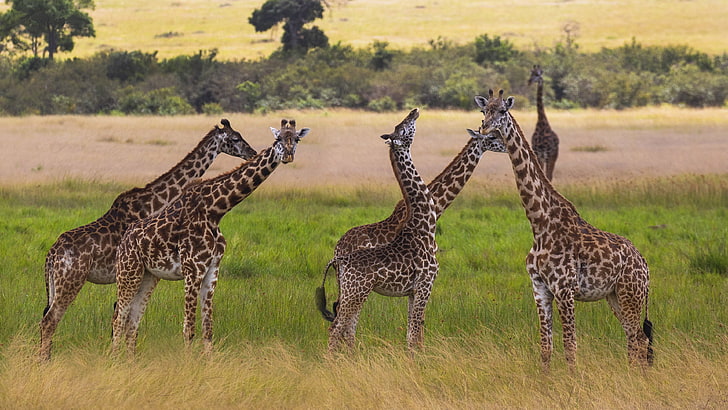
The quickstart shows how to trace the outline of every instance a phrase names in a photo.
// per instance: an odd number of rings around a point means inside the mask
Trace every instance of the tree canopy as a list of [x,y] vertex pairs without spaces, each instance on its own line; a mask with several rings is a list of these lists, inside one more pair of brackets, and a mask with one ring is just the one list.
[[328,46],[328,37],[316,26],[305,29],[304,25],[322,17],[324,8],[321,0],[268,0],[258,9],[254,10],[248,22],[255,27],[256,32],[264,32],[279,24],[284,22],[283,29],[284,33],[281,39],[284,51],[305,51],[311,48]]
[[36,57],[47,54],[48,59],[52,60],[58,51],[72,51],[74,47],[74,37],[95,37],[95,31],[92,18],[81,9],[91,9],[95,6],[93,0],[11,0],[11,9],[2,15],[2,34],[6,44],[9,38],[15,47],[21,49],[31,49]]

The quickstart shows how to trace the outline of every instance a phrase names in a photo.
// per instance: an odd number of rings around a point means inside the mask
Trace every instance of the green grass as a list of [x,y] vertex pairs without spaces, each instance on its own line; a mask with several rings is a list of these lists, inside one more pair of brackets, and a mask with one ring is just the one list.
[[[720,54],[726,51],[724,40],[728,34],[725,17],[723,0],[673,0],[649,1],[621,0],[605,2],[597,1],[572,1],[544,2],[536,0],[525,0],[504,4],[495,0],[476,2],[463,0],[404,2],[393,0],[375,1],[330,1],[332,8],[326,10],[324,18],[313,22],[326,33],[332,45],[341,42],[358,48],[370,46],[374,40],[387,41],[394,48],[428,47],[428,41],[442,38],[462,44],[472,42],[481,34],[498,35],[522,49],[534,49],[550,47],[565,38],[564,26],[576,27],[572,34],[583,51],[597,51],[603,47],[615,48],[631,42],[632,38],[645,45],[687,45],[707,53]],[[281,28],[257,34],[247,21],[254,10],[263,4],[263,0],[244,0],[213,2],[198,0],[152,2],[140,0],[95,0],[96,8],[90,11],[96,30],[96,38],[79,38],[73,52],[63,56],[88,56],[105,49],[156,51],[164,58],[217,48],[222,59],[254,59],[267,56],[280,45]]]
[[[52,364],[36,366],[34,357],[38,336],[37,326],[45,301],[42,267],[45,254],[60,233],[100,216],[124,186],[73,181],[54,184],[0,189],[0,258],[6,267],[0,278],[0,405],[26,408],[71,407],[204,406],[203,395],[216,407],[335,407],[346,401],[352,407],[561,407],[574,408],[692,406],[721,407],[728,399],[728,336],[728,273],[725,269],[725,241],[728,236],[728,175],[676,177],[638,181],[631,185],[567,186],[562,189],[589,222],[603,229],[629,237],[645,256],[651,268],[650,317],[655,325],[657,364],[646,377],[627,369],[624,335],[605,302],[576,305],[579,375],[568,375],[561,348],[560,327],[557,320],[553,376],[543,379],[538,370],[537,319],[523,260],[531,244],[530,229],[514,189],[468,188],[440,220],[438,230],[440,272],[427,310],[425,351],[410,361],[405,350],[406,299],[373,295],[364,306],[357,334],[359,349],[353,358],[324,358],[328,327],[314,307],[313,294],[337,239],[350,227],[387,217],[399,195],[394,190],[354,188],[335,192],[322,188],[312,190],[267,190],[255,193],[224,218],[221,229],[229,242],[215,298],[215,354],[205,361],[198,356],[199,344],[184,354],[181,332],[183,283],[163,281],[155,291],[140,328],[139,358],[132,363],[110,361],[106,356],[110,341],[110,323],[115,287],[87,284],[58,327]],[[326,282],[329,296],[336,295],[334,280]],[[175,381],[162,389],[161,379]]]

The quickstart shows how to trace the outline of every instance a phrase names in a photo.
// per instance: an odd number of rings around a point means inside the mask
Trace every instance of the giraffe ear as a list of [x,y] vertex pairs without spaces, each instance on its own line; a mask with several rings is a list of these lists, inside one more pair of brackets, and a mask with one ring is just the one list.
[[311,128],[302,128],[302,129],[298,131],[297,136],[300,139],[304,137],[309,133],[310,129]]
[[474,97],[474,100],[477,106],[482,109],[486,109],[485,108],[487,104],[487,99],[484,97],[479,95]]
[[270,127],[270,129],[276,139],[278,139],[280,135],[280,130],[277,129],[273,127]]
[[514,97],[510,96],[505,100],[506,109],[509,110],[513,107],[515,101]]
[[468,128],[469,129],[466,129],[469,135],[473,138],[479,138],[483,136],[481,133],[480,135],[480,133]]

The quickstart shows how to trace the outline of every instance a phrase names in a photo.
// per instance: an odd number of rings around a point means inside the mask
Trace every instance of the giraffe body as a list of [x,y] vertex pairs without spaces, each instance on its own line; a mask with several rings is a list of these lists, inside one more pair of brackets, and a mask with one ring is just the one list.
[[558,156],[559,152],[559,140],[558,136],[552,129],[546,116],[543,99],[543,70],[538,66],[534,66],[528,81],[529,85],[535,82],[537,85],[537,121],[532,138],[532,149],[536,155],[540,165],[549,181],[553,180],[553,174]]
[[[458,195],[472,175],[484,153],[488,151],[499,152],[505,152],[505,146],[501,139],[495,136],[481,134],[468,130],[470,137],[467,143],[457,156],[453,159],[443,171],[429,183],[428,187],[434,202],[436,217],[438,219]],[[341,256],[362,248],[372,248],[392,242],[406,216],[406,206],[404,199],[397,203],[393,212],[390,216],[381,221],[351,228],[337,242],[334,252],[334,256]]]
[[[575,301],[594,301],[606,299],[626,334],[629,360],[634,364],[646,365],[652,362],[652,326],[647,313],[649,282],[649,269],[643,257],[628,239],[596,228],[581,218],[573,204],[555,190],[544,173],[516,121],[508,110],[513,106],[513,98],[494,97],[491,90],[489,98],[477,96],[475,101],[485,114],[480,132],[500,134],[505,142],[511,161],[522,204],[532,227],[534,241],[526,259],[526,267],[531,279],[539,317],[541,354],[543,369],[548,372],[552,350],[552,304],[556,303],[562,324],[566,359],[572,370],[576,362],[576,342],[574,308]],[[641,321],[643,308],[645,321]]]
[[324,317],[333,321],[329,329],[329,351],[338,351],[343,343],[351,349],[354,345],[356,328],[361,308],[371,292],[376,292],[386,296],[408,297],[408,321],[407,342],[410,349],[421,347],[424,336],[424,313],[439,267],[436,258],[435,228],[436,220],[435,206],[426,184],[422,180],[411,159],[410,148],[415,132],[415,124],[420,110],[415,109],[395,128],[395,132],[382,136],[390,145],[390,160],[404,197],[406,215],[399,230],[392,241],[384,245],[358,250],[335,257],[327,264],[326,272],[331,265],[336,269],[339,288],[339,296],[333,313],[327,311],[323,286],[317,290],[317,304]]
[[131,354],[135,351],[138,328],[140,321],[153,290],[160,280],[185,280],[185,297],[183,333],[187,345],[193,340],[198,302],[201,308],[203,340],[206,352],[212,349],[212,302],[218,276],[219,266],[226,247],[226,242],[219,228],[220,221],[224,215],[253,192],[280,164],[293,161],[298,141],[308,133],[309,129],[295,130],[295,122],[283,120],[281,130],[272,129],[276,139],[273,145],[255,156],[232,171],[207,180],[193,182],[185,189],[181,197],[159,213],[135,222],[128,230],[121,241],[116,259],[118,300],[113,322],[113,351],[118,351],[122,337],[126,337],[127,349]]
[[39,357],[43,360],[50,360],[53,335],[62,317],[85,283],[110,284],[115,282],[114,265],[117,247],[125,231],[132,222],[158,212],[181,195],[184,186],[190,181],[203,175],[220,152],[247,159],[256,153],[236,130],[232,129],[228,120],[222,119],[223,126],[213,128],[188,155],[170,170],[142,188],[134,188],[119,195],[105,214],[93,222],[61,234],[47,254],[45,265],[45,278],[48,301],[40,324],[41,342]]

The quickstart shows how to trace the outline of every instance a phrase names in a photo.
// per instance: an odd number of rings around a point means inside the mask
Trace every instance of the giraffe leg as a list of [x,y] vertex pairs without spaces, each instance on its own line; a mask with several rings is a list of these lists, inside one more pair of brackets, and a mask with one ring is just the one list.
[[627,286],[621,286],[618,284],[617,290],[606,298],[608,302],[620,323],[626,335],[628,356],[631,365],[646,367],[648,364],[648,359],[649,339],[640,323],[642,308],[644,305],[644,298],[635,296],[640,292],[635,292]]
[[112,328],[112,354],[118,355],[122,337],[127,337],[127,348],[128,346],[128,337],[129,317],[132,310],[135,298],[139,291],[144,275],[144,268],[136,252],[131,252],[125,242],[122,242],[118,250],[116,267],[117,299]]
[[194,337],[196,317],[196,312],[198,304],[199,294],[202,280],[202,276],[197,274],[197,268],[192,264],[183,269],[183,273],[185,282],[185,298],[184,311],[183,334],[186,347],[189,348]]
[[82,261],[76,259],[72,266],[66,269],[53,267],[52,274],[48,274],[48,287],[49,298],[48,305],[40,322],[40,335],[41,343],[39,351],[39,359],[45,361],[50,360],[52,347],[52,339],[59,323],[68,308],[75,299],[85,283],[85,269],[81,268]]
[[555,167],[555,164],[557,157],[556,153],[548,159],[546,174],[547,172],[547,177],[549,181],[553,181],[553,175]]
[[127,350],[130,355],[135,354],[136,350],[138,331],[141,319],[145,311],[153,291],[160,280],[158,277],[154,276],[145,271],[137,292],[134,297],[130,307],[126,322],[126,332]]
[[538,275],[531,275],[534,296],[538,313],[540,326],[539,332],[540,334],[540,344],[542,368],[543,372],[548,374],[550,367],[550,363],[553,347],[552,325],[553,327],[552,309],[553,295],[548,289],[545,284]]
[[557,297],[556,296],[556,301],[563,331],[563,341],[566,360],[569,367],[572,372],[575,371],[576,365],[576,354],[577,346],[574,309],[575,303],[573,295],[573,291],[566,291]]
[[205,353],[210,353],[212,349],[213,321],[212,317],[213,309],[213,298],[218,276],[219,264],[216,263],[209,269],[202,282],[201,293],[202,327],[204,350]]
[[[368,293],[359,297],[353,298],[347,293],[340,291],[338,310],[337,315],[329,329],[329,339],[328,348],[329,352],[335,352],[340,350],[342,343],[346,344],[349,349],[355,348],[355,336],[359,315],[363,305],[367,298]],[[357,295],[362,295],[358,292]]]
[[408,302],[408,326],[407,339],[408,349],[412,352],[417,349],[421,349],[424,342],[424,323],[425,309],[431,293],[431,283],[430,286],[422,286],[416,290],[415,294],[409,297]]

